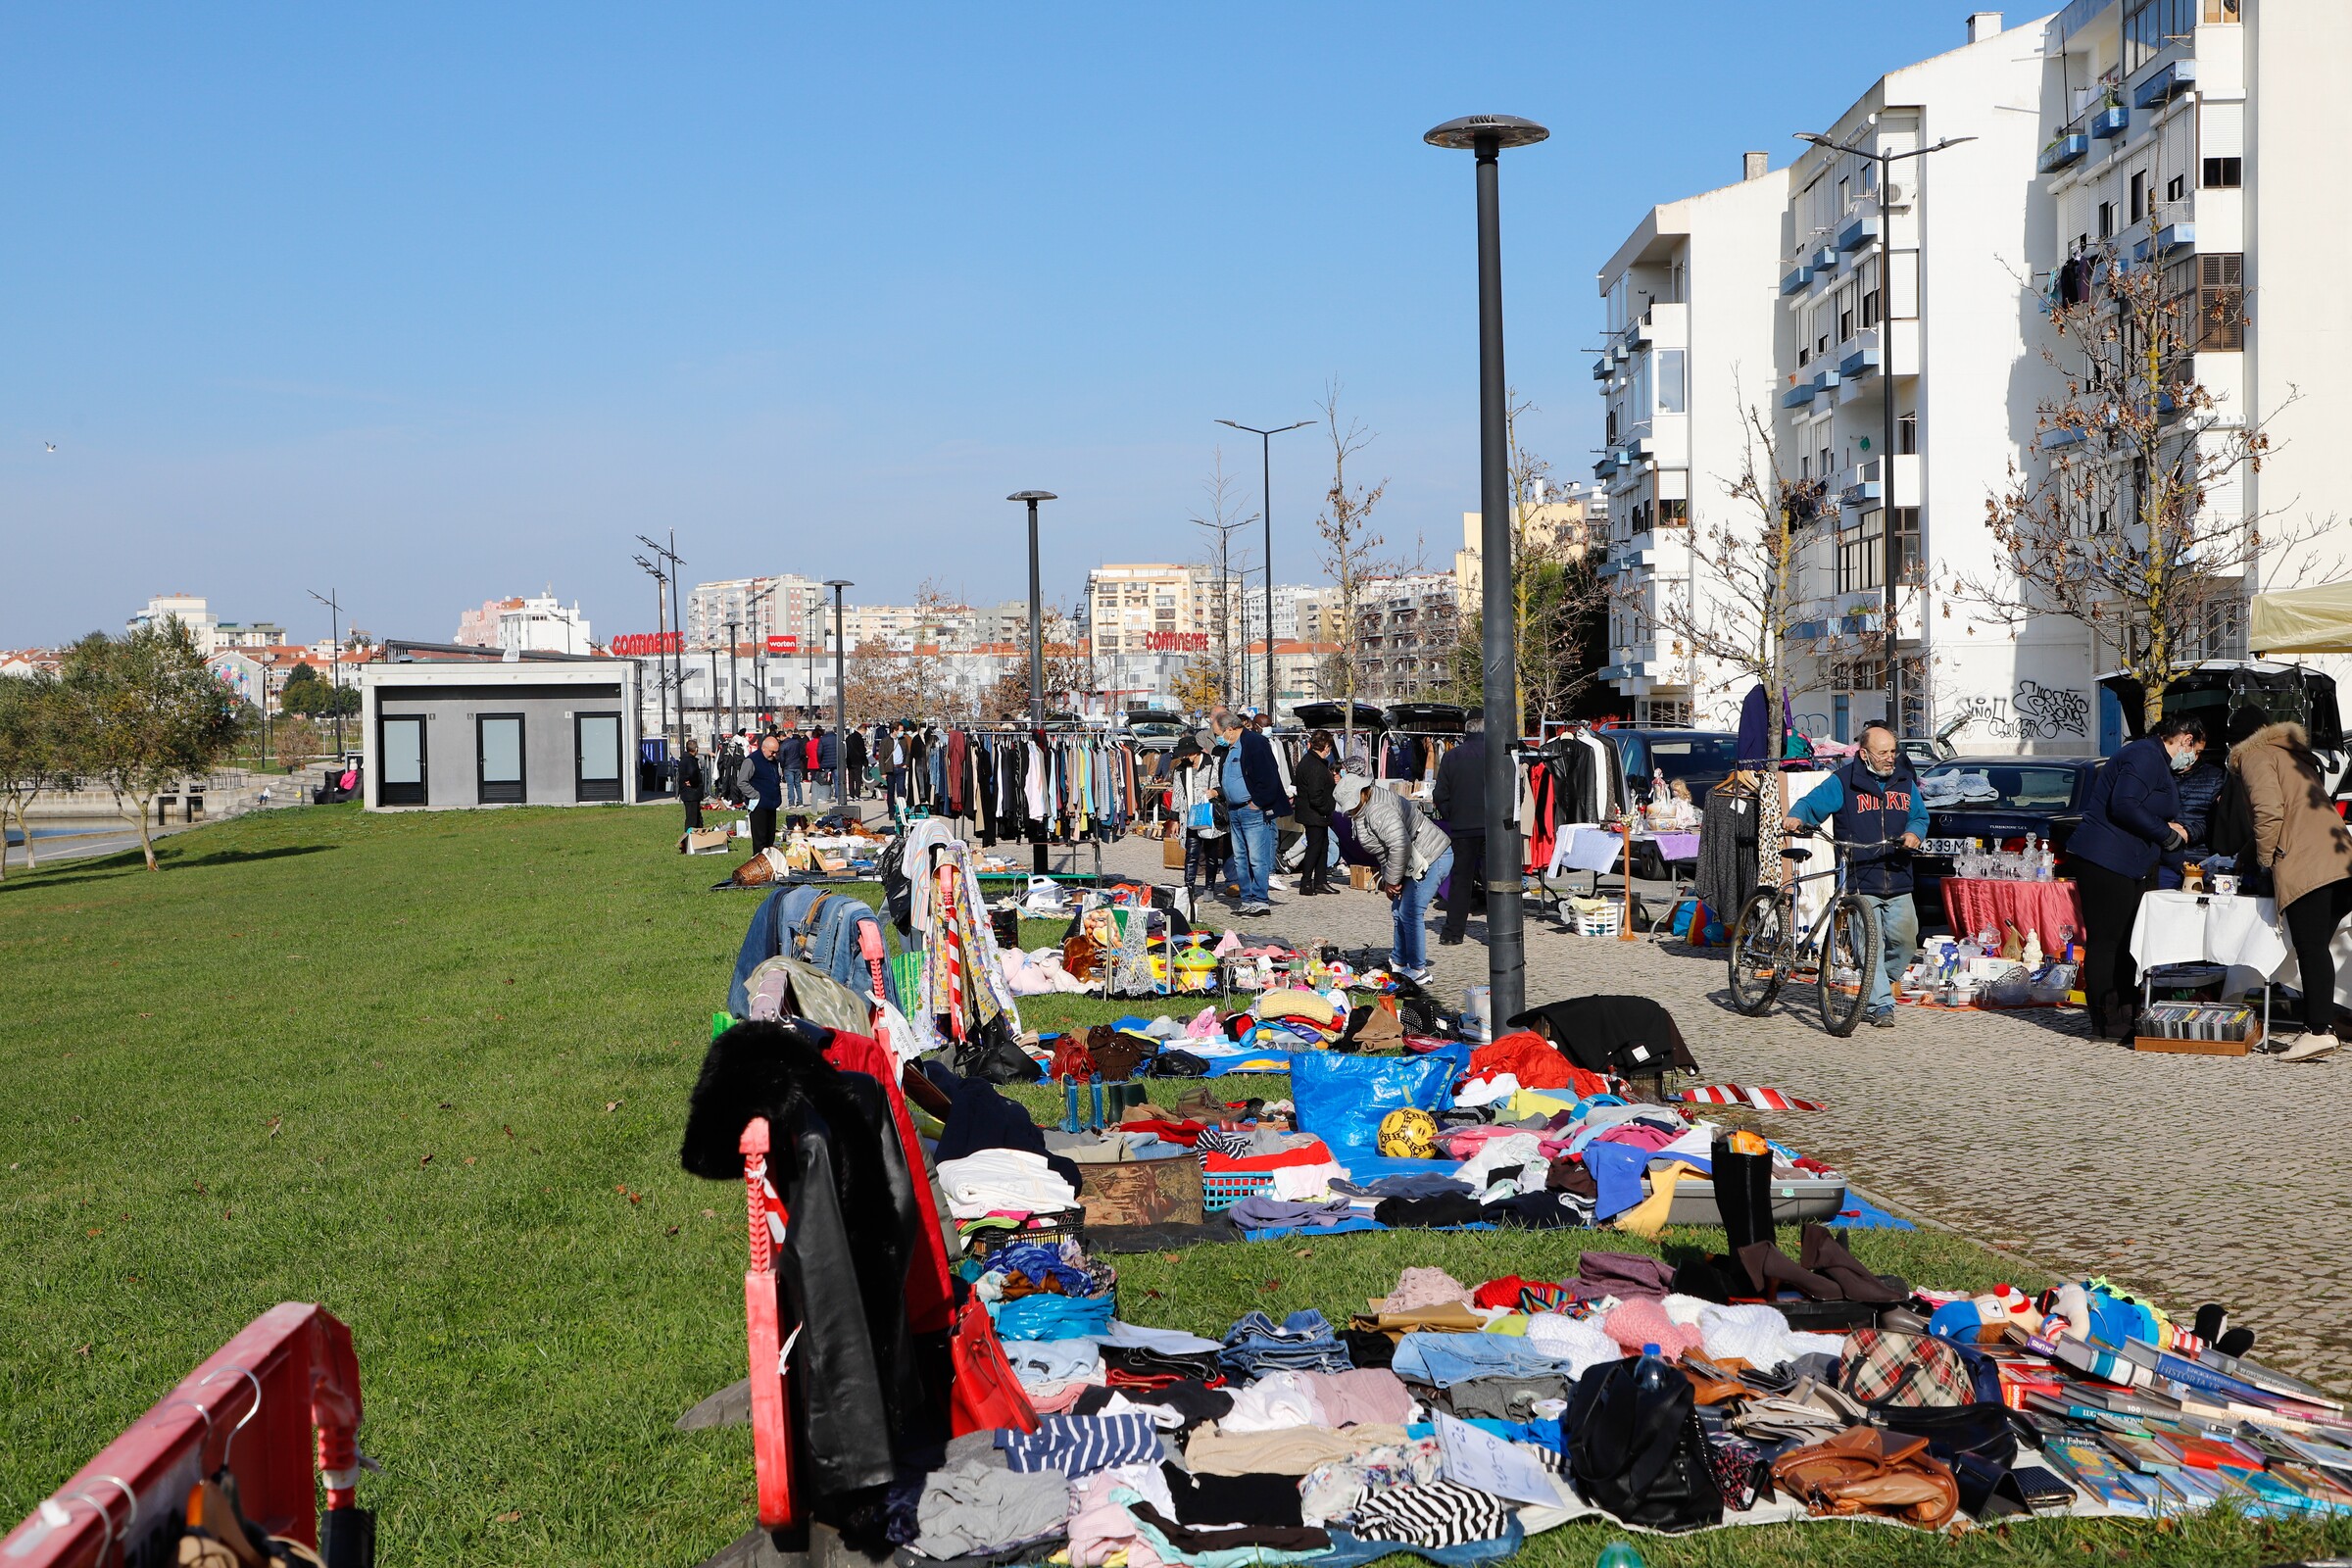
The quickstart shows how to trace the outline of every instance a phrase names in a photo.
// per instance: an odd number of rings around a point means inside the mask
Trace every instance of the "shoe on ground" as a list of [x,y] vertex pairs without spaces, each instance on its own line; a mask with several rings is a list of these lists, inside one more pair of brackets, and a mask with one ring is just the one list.
[[2278,1060],[2289,1062],[2309,1061],[2328,1054],[2338,1049],[2340,1043],[2332,1033],[2307,1034],[2292,1038],[2278,1054]]
[[1869,1014],[1869,1022],[1873,1027],[1884,1028],[1895,1027],[1897,1021],[1893,1007],[1877,1009]]
[[1425,985],[1431,977],[1432,970],[1425,966],[1415,968],[1400,967],[1391,970],[1396,974],[1412,981],[1418,985]]
[[1463,945],[1466,939],[1464,936],[1452,936],[1441,935],[1439,941],[1441,946],[1448,946]]
[[1241,904],[1237,912],[1246,916],[1260,916],[1270,914],[1271,910],[1269,904],[1254,902]]

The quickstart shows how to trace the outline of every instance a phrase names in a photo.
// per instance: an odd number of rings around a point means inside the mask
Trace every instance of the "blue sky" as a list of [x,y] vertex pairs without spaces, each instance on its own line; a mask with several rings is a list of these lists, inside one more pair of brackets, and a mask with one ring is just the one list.
[[[1886,68],[1959,45],[1961,7],[1869,0],[1778,4],[1541,5],[776,6],[18,6],[0,47],[0,646],[54,641],[121,621],[153,591],[204,592],[220,615],[325,629],[304,588],[333,586],[372,632],[446,638],[463,605],[545,584],[584,602],[600,636],[651,627],[650,583],[628,564],[631,534],[675,527],[692,578],[788,569],[857,579],[857,600],[905,601],[927,576],[981,603],[1026,591],[1015,489],[1049,488],[1047,594],[1066,601],[1101,560],[1198,560],[1202,484],[1219,439],[1253,511],[1257,463],[1213,418],[1270,425],[1309,416],[1328,377],[1377,438],[1360,471],[1391,482],[1381,515],[1391,540],[1446,563],[1477,488],[1472,161],[1420,144],[1429,125],[1470,111],[1525,114],[1554,134],[1503,166],[1510,376],[1542,409],[1538,439],[1565,474],[1586,473],[1598,416],[1587,370],[1598,314],[1592,273],[1649,205],[1734,179],[1743,147],[1788,161],[1792,131],[1827,122]],[[1273,503],[1278,576],[1305,580],[1328,454],[1309,429],[1277,440]]]

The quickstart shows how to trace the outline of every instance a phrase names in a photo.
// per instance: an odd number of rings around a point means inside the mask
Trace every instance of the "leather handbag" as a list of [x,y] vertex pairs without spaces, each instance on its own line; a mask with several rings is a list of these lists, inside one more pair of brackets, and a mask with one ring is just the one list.
[[1885,1407],[1873,1413],[1875,1423],[1897,1433],[1927,1439],[1933,1456],[1950,1465],[1964,1454],[1996,1465],[2004,1471],[2015,1464],[2019,1450],[2016,1430],[2006,1405],[1992,1402],[1974,1402],[1962,1405],[1939,1407]]
[[984,1304],[974,1297],[959,1310],[949,1348],[953,1381],[950,1401],[951,1436],[1000,1429],[1036,1432],[1042,1424],[1004,1354]]
[[1578,1381],[1562,1423],[1569,1467],[1582,1494],[1628,1524],[1668,1534],[1720,1525],[1725,1502],[1709,1446],[1697,1419],[1690,1383],[1677,1373],[1662,1388],[1646,1391],[1640,1387],[1637,1361],[1619,1360],[1591,1367]]
[[1895,1520],[1929,1530],[1941,1529],[1959,1508],[1959,1490],[1950,1470],[1929,1454],[1927,1439],[1887,1433],[1872,1427],[1855,1427],[1824,1441],[1782,1454],[1771,1466],[1775,1485],[1817,1515],[1849,1517],[1867,1515]]

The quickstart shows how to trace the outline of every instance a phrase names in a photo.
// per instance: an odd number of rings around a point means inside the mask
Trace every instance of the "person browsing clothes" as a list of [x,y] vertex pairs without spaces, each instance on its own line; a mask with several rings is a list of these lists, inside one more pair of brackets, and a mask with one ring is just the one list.
[[1239,913],[1257,916],[1269,913],[1268,892],[1275,852],[1275,820],[1291,810],[1291,803],[1282,786],[1280,771],[1267,737],[1239,716],[1229,713],[1224,717],[1226,750],[1220,773],[1220,791],[1227,806],[1240,888]]
[[1834,836],[1847,855],[1846,888],[1874,910],[1882,939],[1881,964],[1868,978],[1867,1012],[1874,1027],[1891,1027],[1894,1023],[1892,983],[1910,964],[1919,932],[1909,851],[1918,850],[1928,825],[1927,807],[1910,766],[1901,759],[1893,730],[1880,720],[1866,724],[1857,754],[1797,803],[1784,824],[1793,833],[1832,822]]
[[2161,722],[2153,733],[2126,745],[2099,766],[2086,793],[2082,821],[2068,841],[2069,874],[2077,887],[2083,912],[2083,963],[2081,980],[2094,1036],[2127,1038],[2136,1031],[2138,975],[2128,946],[2143,894],[2156,888],[2162,853],[2184,846],[2190,838],[2182,824],[2177,778],[2192,767],[2205,731],[2195,718],[2174,717]]
[[1438,824],[1396,790],[1374,785],[1366,775],[1352,771],[1342,773],[1334,789],[1337,811],[1349,819],[1362,848],[1378,861],[1381,884],[1393,905],[1393,942],[1389,964],[1394,971],[1420,984],[1428,981],[1425,918],[1436,891],[1456,864],[1453,847]]
[[2240,780],[2251,818],[2254,863],[2270,874],[2281,922],[2296,956],[2304,1031],[2300,1038],[2283,1029],[2273,1043],[2286,1061],[2307,1060],[2336,1049],[2335,963],[2330,952],[2331,939],[2352,906],[2352,835],[2337,815],[2302,724],[2285,721],[2266,725],[2230,749],[2228,767]]

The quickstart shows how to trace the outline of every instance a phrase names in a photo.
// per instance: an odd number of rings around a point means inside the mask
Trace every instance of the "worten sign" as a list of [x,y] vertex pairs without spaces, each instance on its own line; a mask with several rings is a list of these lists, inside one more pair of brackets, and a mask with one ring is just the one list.
[[656,633],[624,634],[614,636],[610,645],[610,652],[616,657],[648,657],[683,653],[682,634],[677,632]]
[[1204,654],[1208,651],[1209,639],[1206,632],[1155,632],[1145,633],[1144,648],[1147,653],[1170,653]]
[[797,635],[768,635],[765,640],[765,652],[770,655],[793,655],[799,652]]

